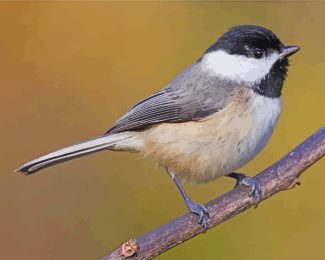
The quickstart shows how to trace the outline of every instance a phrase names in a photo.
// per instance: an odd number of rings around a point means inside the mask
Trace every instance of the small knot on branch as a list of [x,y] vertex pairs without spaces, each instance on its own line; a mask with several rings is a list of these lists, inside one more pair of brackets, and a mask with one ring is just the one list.
[[121,247],[122,255],[123,256],[126,258],[130,257],[136,254],[137,254],[138,249],[138,245],[136,241],[136,239],[131,239],[124,243],[123,243]]
[[285,189],[288,189],[286,190],[291,189],[298,185],[299,187],[301,184],[301,183],[299,179],[297,178],[299,177],[295,177],[290,185]]

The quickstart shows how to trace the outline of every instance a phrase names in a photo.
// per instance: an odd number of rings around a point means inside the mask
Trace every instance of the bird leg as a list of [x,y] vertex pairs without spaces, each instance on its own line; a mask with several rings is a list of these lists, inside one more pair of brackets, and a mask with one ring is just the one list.
[[208,212],[204,205],[199,204],[194,202],[187,194],[183,188],[179,180],[174,172],[168,169],[166,169],[169,174],[171,175],[172,179],[181,193],[189,212],[193,213],[199,216],[199,220],[198,223],[203,226],[204,230],[206,230],[208,226],[209,213]]
[[235,187],[237,187],[239,185],[243,185],[250,188],[251,189],[250,196],[253,196],[255,200],[256,203],[255,208],[257,207],[260,201],[261,197],[261,190],[260,186],[256,180],[252,177],[246,176],[245,174],[239,173],[230,173],[230,174],[226,176],[236,179],[236,182]]

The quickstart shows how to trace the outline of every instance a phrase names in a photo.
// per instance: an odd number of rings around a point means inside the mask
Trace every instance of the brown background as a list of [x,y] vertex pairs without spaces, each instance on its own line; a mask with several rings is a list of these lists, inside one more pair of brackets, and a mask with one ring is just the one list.
[[[1,120],[0,171],[0,259],[97,259],[127,239],[144,233],[185,212],[185,206],[175,186],[162,169],[155,168],[153,164],[132,154],[105,152],[60,165],[28,177],[20,176],[12,173],[20,164],[55,149],[101,134],[134,103],[164,86],[185,67],[195,61],[216,38],[230,26],[240,24],[258,24],[271,28],[285,43],[299,45],[303,48],[293,58],[283,95],[283,112],[272,139],[263,153],[241,171],[252,175],[271,164],[324,124],[325,26],[325,3],[211,3],[79,2],[55,3],[0,3],[0,116]],[[261,204],[257,210],[251,210],[161,256],[160,259],[324,259],[325,203],[325,161],[321,160],[304,174],[299,188],[278,195]],[[224,178],[206,185],[184,185],[195,201],[204,202],[232,188],[234,181]]]

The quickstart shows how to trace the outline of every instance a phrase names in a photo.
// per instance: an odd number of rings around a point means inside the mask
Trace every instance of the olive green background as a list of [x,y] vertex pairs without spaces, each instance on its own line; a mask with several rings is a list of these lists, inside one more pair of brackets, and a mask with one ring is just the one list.
[[[283,94],[283,111],[273,136],[264,152],[240,171],[253,175],[274,162],[324,124],[325,87],[324,83],[325,67],[325,3],[277,2],[251,3],[171,2],[105,2],[11,3],[1,2],[0,7],[0,108],[1,130],[0,161],[1,165],[0,196],[0,259],[98,259],[127,239],[140,235],[186,212],[181,196],[167,174],[152,163],[133,154],[104,152],[59,165],[27,177],[14,174],[13,170],[26,161],[56,149],[103,133],[134,103],[166,85],[183,69],[200,57],[207,47],[230,26],[241,24],[258,24],[272,29],[284,43],[302,46],[301,51],[293,56]],[[325,221],[325,160],[321,160],[305,172],[301,179],[303,186],[277,195],[262,203],[257,210],[250,210],[212,230],[191,240],[160,256],[161,259],[324,259]],[[189,194],[198,202],[206,202],[232,188],[234,182],[226,177],[205,185],[184,185]]]

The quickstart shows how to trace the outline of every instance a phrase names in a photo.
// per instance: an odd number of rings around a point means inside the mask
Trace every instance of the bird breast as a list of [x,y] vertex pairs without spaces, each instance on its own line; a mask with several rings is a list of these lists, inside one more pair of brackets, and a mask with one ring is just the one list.
[[244,89],[242,92],[235,95],[223,109],[210,116],[199,121],[193,121],[181,123],[164,123],[153,127],[141,133],[143,142],[142,152],[148,157],[157,162],[160,166],[172,168],[177,174],[179,178],[192,182],[206,182],[221,176],[228,174],[241,167],[257,155],[264,147],[272,134],[281,110],[281,97],[277,98],[270,98],[259,95],[249,89]]

